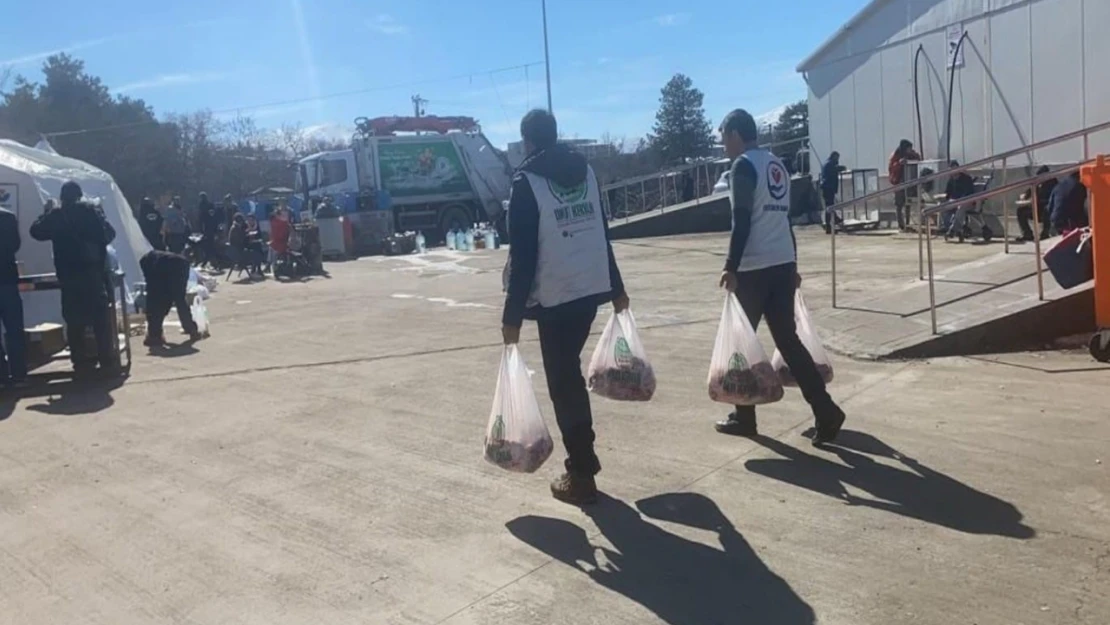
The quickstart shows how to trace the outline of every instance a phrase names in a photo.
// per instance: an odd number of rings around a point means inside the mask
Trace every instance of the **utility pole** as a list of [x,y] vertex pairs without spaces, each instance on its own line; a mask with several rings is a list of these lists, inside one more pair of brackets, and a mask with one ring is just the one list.
[[428,100],[424,99],[418,94],[411,96],[411,100],[414,106],[414,116],[418,118],[424,116],[425,112],[423,105],[428,103]]
[[549,55],[548,36],[546,12],[546,0],[541,0],[541,4],[543,21],[544,54],[545,62],[546,78],[547,98],[548,112],[553,114],[552,104],[551,83],[550,60]]

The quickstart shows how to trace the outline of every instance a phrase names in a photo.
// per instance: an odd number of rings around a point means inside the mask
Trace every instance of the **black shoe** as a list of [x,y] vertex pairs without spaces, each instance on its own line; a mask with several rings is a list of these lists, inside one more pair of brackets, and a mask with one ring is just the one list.
[[754,415],[747,415],[738,417],[736,413],[732,413],[726,420],[716,422],[714,426],[716,431],[719,433],[736,436],[753,437],[758,434],[756,420]]
[[568,504],[579,506],[597,503],[598,492],[594,476],[585,476],[565,473],[551,483],[550,488],[553,498]]
[[834,442],[840,431],[846,418],[845,414],[842,409],[834,404],[831,404],[828,408],[824,410],[818,415],[817,420],[816,431],[812,439],[812,445],[818,446]]

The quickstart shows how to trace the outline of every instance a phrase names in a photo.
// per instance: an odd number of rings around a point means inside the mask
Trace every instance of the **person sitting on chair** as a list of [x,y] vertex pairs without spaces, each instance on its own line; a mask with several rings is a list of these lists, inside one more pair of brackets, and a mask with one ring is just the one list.
[[[946,200],[949,202],[973,195],[975,191],[974,180],[967,172],[959,172],[950,176],[946,185]],[[951,220],[948,227],[946,237],[957,237],[961,242],[964,238],[964,232],[967,219],[966,212],[974,206],[970,204],[960,204],[954,212],[954,216]],[[950,168],[959,168],[959,162],[953,159],[950,163]]]
[[1066,234],[1072,230],[1089,227],[1089,219],[1086,209],[1087,189],[1080,180],[1078,170],[1060,180],[1051,193],[1050,202],[1050,213],[1052,226],[1061,234]]
[[[1021,200],[1032,201],[1034,192],[1036,195],[1037,217],[1041,227],[1040,240],[1047,239],[1051,233],[1051,222],[1048,217],[1052,192],[1057,184],[1057,179],[1051,178],[1038,184],[1035,189],[1031,188],[1022,193]],[[1022,234],[1019,241],[1034,241],[1034,234],[1031,222],[1033,214],[1033,206],[1031,202],[1029,206],[1020,206],[1017,211],[1017,217]],[[1040,176],[1051,171],[1048,166],[1044,165],[1037,170],[1036,175]]]

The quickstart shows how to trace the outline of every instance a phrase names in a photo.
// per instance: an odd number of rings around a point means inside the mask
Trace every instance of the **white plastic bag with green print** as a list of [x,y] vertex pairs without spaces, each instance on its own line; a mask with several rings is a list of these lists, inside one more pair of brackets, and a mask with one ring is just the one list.
[[587,371],[588,387],[595,394],[618,401],[649,401],[656,390],[656,378],[637,331],[635,320],[629,309],[611,316],[596,346]]
[[530,473],[539,469],[552,453],[554,445],[541,413],[531,382],[528,370],[516,345],[506,345],[503,353],[495,393],[484,442],[484,456],[487,461],[504,469],[515,472]]
[[711,359],[708,381],[709,396],[715,401],[733,405],[755,405],[771,403],[781,400],[784,394],[783,387],[776,372],[759,342],[752,326],[735,296],[729,292],[726,298]]

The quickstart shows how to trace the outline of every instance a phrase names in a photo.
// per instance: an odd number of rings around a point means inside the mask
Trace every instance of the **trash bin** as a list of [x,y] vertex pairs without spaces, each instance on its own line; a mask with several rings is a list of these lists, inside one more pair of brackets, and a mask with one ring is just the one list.
[[321,217],[317,216],[316,222],[319,232],[319,240],[322,250],[322,256],[327,259],[346,257],[346,250],[344,229],[341,217]]

